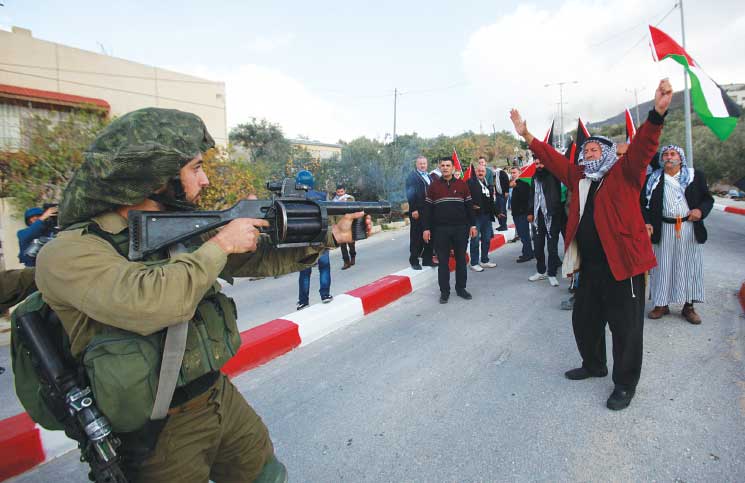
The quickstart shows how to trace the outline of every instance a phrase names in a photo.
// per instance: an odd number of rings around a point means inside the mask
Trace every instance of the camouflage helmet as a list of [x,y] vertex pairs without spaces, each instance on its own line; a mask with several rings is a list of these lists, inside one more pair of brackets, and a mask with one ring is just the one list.
[[64,227],[87,219],[120,206],[138,204],[179,174],[179,170],[199,153],[214,147],[214,142],[202,120],[194,114],[171,109],[145,108],[127,114],[115,120],[101,132],[84,154],[84,160],[64,190],[59,212],[59,224]]

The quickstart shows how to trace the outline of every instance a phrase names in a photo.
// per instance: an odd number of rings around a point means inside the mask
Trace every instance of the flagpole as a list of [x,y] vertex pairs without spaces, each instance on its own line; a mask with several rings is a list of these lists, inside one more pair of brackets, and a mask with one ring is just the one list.
[[[684,106],[685,114],[686,156],[688,164],[693,168],[693,158],[692,135],[691,112],[690,94],[688,80],[688,75],[684,68]],[[680,11],[681,23],[682,45],[683,49],[686,50],[685,28],[684,17],[683,1],[679,0],[678,4]]]

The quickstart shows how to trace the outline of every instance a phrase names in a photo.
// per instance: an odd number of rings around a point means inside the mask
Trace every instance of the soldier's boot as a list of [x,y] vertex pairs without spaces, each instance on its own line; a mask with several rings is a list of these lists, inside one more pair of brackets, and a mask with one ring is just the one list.
[[270,459],[265,464],[261,472],[254,481],[254,483],[288,483],[288,476],[286,468],[282,463],[278,461],[275,455],[272,455]]

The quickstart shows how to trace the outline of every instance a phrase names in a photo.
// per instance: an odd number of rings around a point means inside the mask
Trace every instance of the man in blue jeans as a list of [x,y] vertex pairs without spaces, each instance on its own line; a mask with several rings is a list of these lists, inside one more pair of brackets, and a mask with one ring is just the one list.
[[509,185],[512,187],[511,202],[512,215],[518,237],[522,243],[522,254],[515,262],[522,263],[532,260],[534,256],[531,237],[529,216],[532,218],[530,211],[530,195],[531,189],[527,182],[519,180],[520,169],[516,167],[511,168],[512,179]]
[[467,183],[472,197],[473,207],[478,235],[470,239],[470,268],[478,273],[487,268],[493,268],[497,265],[489,261],[489,254],[490,241],[493,236],[492,222],[497,214],[494,197],[494,187],[488,183],[486,176],[486,166],[480,164],[476,169],[476,176],[469,179]]
[[[330,294],[331,278],[331,273],[329,255],[328,251],[324,251],[320,256],[318,260],[318,265],[320,284],[319,294],[323,303],[328,303],[332,301],[334,297]],[[309,306],[310,279],[312,268],[308,268],[299,272],[299,277],[298,281],[299,289],[299,295],[297,305],[297,310],[301,310]],[[296,183],[305,185],[310,188],[307,193],[306,198],[315,201],[326,201],[327,197],[326,193],[314,190],[314,177],[309,171],[303,170],[298,173],[296,177]]]

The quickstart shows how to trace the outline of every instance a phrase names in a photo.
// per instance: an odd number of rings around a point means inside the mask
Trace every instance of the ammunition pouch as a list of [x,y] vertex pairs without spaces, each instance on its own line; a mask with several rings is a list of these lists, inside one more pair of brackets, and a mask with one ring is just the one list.
[[[114,431],[118,433],[130,433],[142,427],[149,421],[156,396],[165,330],[146,336],[108,326],[105,331],[95,336],[83,353],[82,362],[99,408],[108,417]],[[194,318],[189,322],[186,347],[177,384],[177,391],[206,374],[217,371],[238,351],[241,341],[237,326],[235,303],[214,286],[198,306]]]

